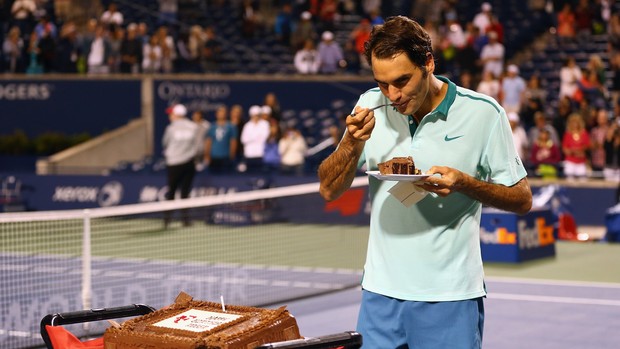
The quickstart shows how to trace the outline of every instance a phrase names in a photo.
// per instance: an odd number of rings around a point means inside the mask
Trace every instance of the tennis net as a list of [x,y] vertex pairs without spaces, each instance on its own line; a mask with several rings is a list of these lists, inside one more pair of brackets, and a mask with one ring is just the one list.
[[[357,286],[360,282],[367,241],[367,226],[363,224],[328,224],[331,214],[324,211],[325,203],[318,194],[318,182],[285,187],[265,189],[181,200],[81,210],[13,213],[0,214],[0,347],[25,348],[42,344],[39,334],[39,321],[47,314],[93,308],[102,308],[141,303],[160,308],[171,303],[181,290],[200,300],[220,301],[221,297],[229,304],[263,306]],[[354,187],[366,191],[367,178],[354,181]]]

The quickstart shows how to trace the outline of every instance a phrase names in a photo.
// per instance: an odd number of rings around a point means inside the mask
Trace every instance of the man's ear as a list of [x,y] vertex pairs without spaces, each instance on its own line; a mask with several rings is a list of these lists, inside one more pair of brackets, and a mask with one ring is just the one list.
[[434,73],[435,65],[434,57],[432,53],[431,52],[427,52],[426,57],[426,62],[425,64],[428,74],[432,74]]

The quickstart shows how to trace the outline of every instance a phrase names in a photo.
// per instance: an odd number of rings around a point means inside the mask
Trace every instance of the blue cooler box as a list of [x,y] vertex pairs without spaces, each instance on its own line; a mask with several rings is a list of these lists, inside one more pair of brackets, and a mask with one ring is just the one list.
[[499,262],[516,263],[546,257],[555,256],[555,247],[554,218],[550,208],[535,208],[525,215],[521,216],[516,214],[491,208],[484,208],[482,212],[480,235],[482,258],[484,262]]

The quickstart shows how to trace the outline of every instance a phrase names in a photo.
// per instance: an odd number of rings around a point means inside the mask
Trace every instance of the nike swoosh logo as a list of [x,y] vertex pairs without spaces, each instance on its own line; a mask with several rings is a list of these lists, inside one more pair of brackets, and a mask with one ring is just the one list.
[[448,135],[446,135],[444,139],[446,142],[451,141],[462,137],[465,135],[461,135],[453,137],[448,137]]

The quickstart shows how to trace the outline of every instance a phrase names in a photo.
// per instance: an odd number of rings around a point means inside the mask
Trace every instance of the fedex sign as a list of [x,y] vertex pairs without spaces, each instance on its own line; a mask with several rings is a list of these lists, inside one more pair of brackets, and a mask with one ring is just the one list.
[[484,261],[516,262],[555,255],[555,238],[551,212],[547,210],[536,210],[522,216],[507,212],[492,211],[486,213],[483,209],[480,232],[481,251]]

